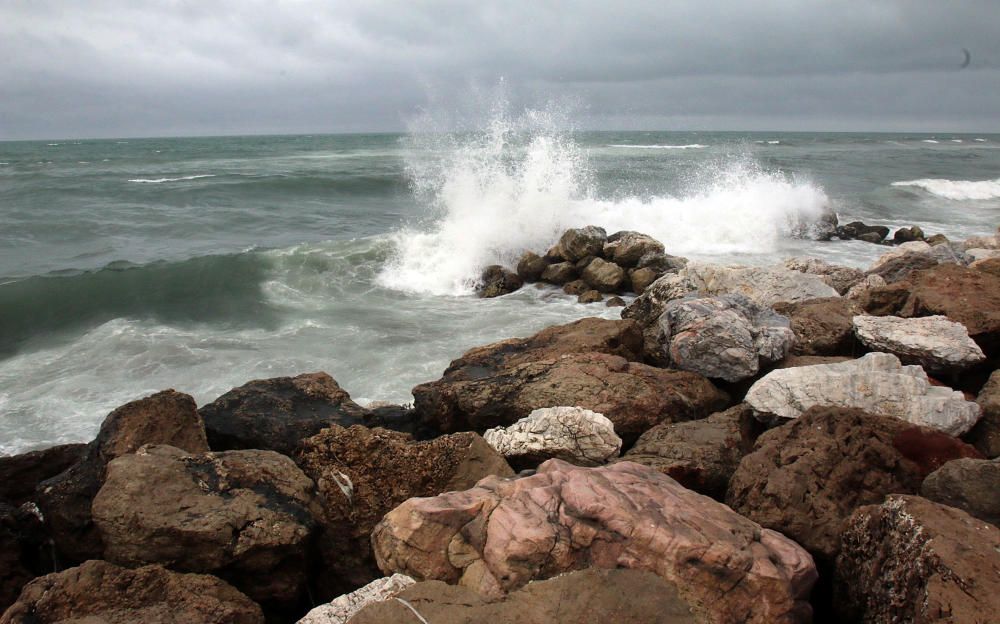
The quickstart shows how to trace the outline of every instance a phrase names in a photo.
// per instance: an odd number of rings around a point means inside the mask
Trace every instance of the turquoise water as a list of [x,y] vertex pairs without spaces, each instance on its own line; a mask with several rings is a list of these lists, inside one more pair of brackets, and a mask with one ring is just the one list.
[[524,248],[543,249],[566,227],[588,224],[643,230],[665,241],[669,253],[719,261],[764,264],[792,255],[810,255],[863,267],[885,249],[857,242],[817,242],[790,236],[792,223],[832,207],[841,217],[895,227],[914,224],[956,238],[993,231],[1000,220],[1000,136],[778,133],[553,133],[494,124],[482,132],[457,135],[367,135],[0,142],[0,454],[54,443],[89,439],[108,410],[126,401],[169,386],[193,394],[200,404],[252,378],[326,369],[358,400],[410,401],[409,387],[438,376],[449,361],[470,346],[596,313],[614,317],[616,310],[582,305],[556,291],[530,289],[489,302],[470,296],[472,281],[485,264],[512,261]]

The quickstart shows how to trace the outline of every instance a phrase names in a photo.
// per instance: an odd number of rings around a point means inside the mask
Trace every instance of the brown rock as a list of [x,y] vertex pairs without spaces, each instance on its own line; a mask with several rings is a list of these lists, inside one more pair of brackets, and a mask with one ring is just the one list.
[[531,251],[526,251],[520,258],[517,264],[517,274],[524,282],[534,282],[538,281],[549,264],[545,259]]
[[24,586],[35,577],[52,570],[54,563],[51,559],[51,551],[40,518],[32,512],[32,505],[25,505],[20,508],[16,508],[0,500],[0,614],[14,603]]
[[83,458],[87,448],[87,444],[66,444],[12,456],[0,457],[0,500],[5,500],[18,505],[32,498],[38,484],[63,472]]
[[651,467],[673,478],[685,487],[720,500],[724,498],[731,477],[744,455],[753,444],[745,442],[742,435],[744,418],[752,418],[751,411],[745,404],[739,404],[730,409],[702,419],[677,423],[666,423],[655,426],[642,434],[636,443],[619,461],[630,461]]
[[58,623],[135,624],[264,624],[264,617],[259,606],[230,585],[213,576],[172,572],[159,566],[147,566],[132,570],[101,561],[88,561],[81,566],[39,578],[27,585],[16,603],[0,617],[0,624],[54,624]]
[[959,508],[975,517],[1000,527],[1000,460],[992,460],[964,458],[949,461],[926,477],[920,489],[921,495],[930,500],[946,505]]
[[628,272],[634,292],[641,295],[649,285],[661,276],[657,272],[650,268],[638,268]]
[[469,432],[448,435],[425,442],[415,442],[404,434],[381,429],[333,426],[302,442],[295,459],[306,474],[317,484],[323,508],[319,547],[324,572],[318,580],[326,597],[331,598],[366,584],[380,576],[371,550],[370,537],[372,530],[386,513],[409,498],[433,496],[446,491],[466,489],[488,475],[513,476],[513,472],[504,459],[477,434]]
[[894,234],[893,239],[894,244],[900,244],[915,241],[921,241],[925,238],[923,230],[917,226],[899,228]]
[[[414,607],[424,620],[438,624],[569,624],[696,624],[697,620],[672,584],[649,572],[625,569],[606,570],[589,568],[545,580],[533,582],[509,594],[499,601],[491,603],[469,589],[436,581],[424,581],[404,590],[398,596]],[[412,624],[416,621],[413,612],[403,603],[396,599],[369,605],[350,620],[350,624]]]
[[845,522],[856,507],[879,502],[889,493],[916,493],[926,475],[950,459],[979,455],[972,447],[937,431],[915,426],[899,419],[873,415],[854,409],[816,407],[807,411],[799,418],[765,433],[758,438],[754,452],[744,457],[730,482],[725,501],[736,511],[766,527],[779,531],[799,543],[823,561],[832,561],[836,556]]
[[556,285],[562,285],[577,278],[578,273],[573,263],[569,262],[556,262],[546,267],[541,276],[541,280]]
[[934,246],[942,244],[946,244],[950,242],[948,238],[943,234],[938,233],[926,238],[925,240],[929,245]]
[[484,270],[480,277],[479,284],[476,290],[479,297],[484,298],[492,298],[511,293],[519,289],[523,286],[523,281],[517,274],[502,266],[498,265],[491,265]]
[[965,440],[972,444],[987,458],[993,458],[1000,457],[1000,369],[992,373],[987,382],[980,391],[976,399],[982,411],[982,416],[973,428],[964,436]]
[[620,297],[615,296],[610,298],[606,301],[606,307],[623,307],[626,305],[624,300]]
[[122,456],[108,464],[106,478],[93,503],[93,517],[105,545],[104,558],[113,563],[130,566],[158,563],[183,571],[216,573],[257,601],[280,608],[294,606],[304,595],[310,539],[315,528],[314,483],[288,458],[272,451],[244,450],[193,455],[170,446],[147,446],[135,454]]
[[340,387],[334,379],[323,371],[290,377],[254,380],[231,390],[200,409],[211,448],[216,451],[246,449],[274,450],[283,454],[291,454],[300,441],[331,425],[366,424],[367,411],[352,401],[349,394]]
[[726,406],[726,397],[702,376],[684,371],[666,370],[628,361],[622,357],[600,353],[582,353],[510,366],[474,379],[456,380],[447,378],[418,386],[413,391],[417,411],[429,426],[444,431],[477,430],[509,425],[538,408],[558,406],[576,406],[601,413],[614,423],[616,433],[628,444],[644,431],[661,422],[673,422],[702,417]]
[[620,231],[608,236],[608,244],[604,246],[603,254],[606,259],[611,260],[618,265],[624,267],[635,267],[642,257],[650,253],[664,253],[664,245],[650,236],[637,232],[631,231]]
[[466,586],[484,596],[498,598],[530,582],[586,567],[639,569],[652,572],[673,583],[701,622],[807,622],[812,612],[806,601],[817,574],[810,556],[798,546],[778,533],[763,529],[720,504],[686,489],[655,470],[628,461],[599,468],[580,468],[554,459],[542,464],[535,475],[513,480],[485,479],[470,491],[446,493],[434,498],[410,499],[385,516],[373,533],[372,542],[381,568],[387,572],[401,572],[420,580],[435,579]]
[[589,256],[597,256],[602,252],[607,236],[605,229],[594,226],[589,226],[582,228],[576,228],[568,229],[562,236],[556,246],[557,254],[569,262],[575,262]]
[[574,280],[563,285],[563,292],[570,295],[580,295],[590,290],[590,288],[587,283],[582,280]]
[[584,304],[597,303],[603,301],[603,295],[599,292],[595,290],[590,290],[580,294],[578,298],[578,303]]
[[626,277],[623,269],[615,263],[606,261],[600,258],[596,258],[582,271],[582,279],[592,288],[601,292],[615,292],[621,289]]
[[831,297],[792,303],[781,302],[772,306],[776,312],[789,318],[796,338],[791,353],[795,355],[852,355],[859,351],[853,332],[852,317],[863,312],[856,302],[840,297]]
[[856,511],[846,524],[837,570],[835,603],[843,612],[844,620],[887,624],[896,622],[986,624],[995,622],[1000,609],[1000,529],[972,517],[960,510],[938,504],[916,496],[891,495],[883,504],[863,507]]
[[103,423],[96,439],[89,444],[84,459],[64,472],[39,484],[36,493],[36,499],[56,548],[64,562],[73,563],[100,557],[103,549],[91,515],[91,503],[101,486],[106,464],[114,458],[134,452],[144,444],[167,444],[192,452],[208,451],[204,427],[192,397],[172,390],[167,390],[121,406],[110,413]]
[[911,252],[890,259],[867,272],[866,275],[877,275],[883,278],[888,285],[901,281],[915,271],[928,269],[936,266],[940,263],[937,258],[927,253]]

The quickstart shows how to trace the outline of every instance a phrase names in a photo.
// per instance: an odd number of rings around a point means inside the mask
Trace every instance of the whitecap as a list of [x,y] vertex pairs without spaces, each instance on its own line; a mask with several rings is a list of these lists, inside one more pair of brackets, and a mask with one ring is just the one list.
[[942,198],[953,200],[986,200],[1000,198],[1000,178],[993,180],[970,181],[962,180],[934,179],[921,179],[905,181],[893,182],[891,186],[902,187],[915,187]]
[[780,144],[780,141],[778,140],[771,140],[767,141],[767,144],[773,145],[776,144]]
[[662,149],[666,150],[687,149],[696,149],[709,147],[707,145],[699,144],[672,145],[666,144],[639,145],[623,144],[612,144],[607,146],[608,147],[616,148],[639,149]]
[[951,142],[956,143],[961,143],[964,141],[961,139],[952,139]]
[[939,142],[938,140],[930,139],[927,139],[920,141],[924,143],[934,144],[938,144]]
[[975,138],[974,141],[979,142],[986,142],[986,139],[982,138]]
[[182,181],[204,178],[216,177],[215,174],[201,174],[197,175],[170,178],[144,179],[129,179],[128,182],[141,183],[158,183]]

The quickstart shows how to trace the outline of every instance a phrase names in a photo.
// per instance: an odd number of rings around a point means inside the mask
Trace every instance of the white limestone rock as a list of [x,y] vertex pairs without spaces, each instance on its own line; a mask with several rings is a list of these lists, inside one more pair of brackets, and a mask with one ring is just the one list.
[[390,599],[411,585],[415,583],[414,579],[406,575],[397,573],[389,577],[378,579],[348,594],[343,595],[326,604],[317,607],[309,611],[297,624],[345,624],[356,614],[369,604],[380,602]]
[[768,421],[778,418],[796,418],[812,406],[830,406],[862,409],[870,413],[895,417],[915,424],[934,428],[954,436],[960,435],[972,428],[982,415],[978,404],[965,400],[963,394],[946,387],[932,386],[922,367],[914,365],[903,366],[895,355],[875,352],[856,360],[775,370],[754,383],[745,398],[759,420]]
[[970,338],[964,325],[950,320],[944,316],[905,318],[893,316],[853,316],[854,335],[872,350],[895,354],[903,363],[920,365],[926,370],[937,372],[951,372],[966,369],[985,360],[985,355],[978,345]]
[[614,431],[613,423],[601,414],[578,407],[561,406],[534,410],[526,417],[507,427],[488,429],[482,437],[496,450],[510,461],[522,460],[540,463],[546,459],[557,458],[580,466],[594,466],[603,464],[620,453],[622,440]]

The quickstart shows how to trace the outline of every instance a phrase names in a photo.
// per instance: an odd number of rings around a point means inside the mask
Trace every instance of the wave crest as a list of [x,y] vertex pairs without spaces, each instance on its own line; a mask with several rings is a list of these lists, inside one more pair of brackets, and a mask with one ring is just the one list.
[[986,200],[1000,198],[1000,178],[993,180],[972,181],[941,179],[921,179],[905,181],[893,182],[892,187],[916,187],[936,196],[951,200]]
[[146,179],[142,178],[134,179],[129,179],[127,182],[156,184],[160,183],[182,181],[204,178],[216,177],[216,174],[198,174],[200,175],[195,175],[171,178],[166,178]]

